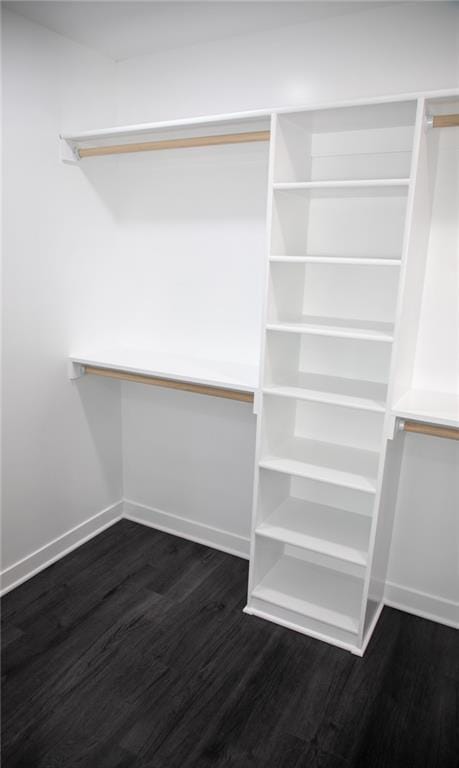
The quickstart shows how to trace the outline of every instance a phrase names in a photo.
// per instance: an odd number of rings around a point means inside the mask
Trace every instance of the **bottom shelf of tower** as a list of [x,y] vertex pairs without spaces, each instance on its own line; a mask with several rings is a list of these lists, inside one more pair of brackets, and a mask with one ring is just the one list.
[[256,543],[256,549],[262,547],[255,559],[254,582],[245,612],[274,622],[361,655],[359,644],[359,634],[363,589],[363,577],[337,570],[305,560],[302,551],[298,548],[264,540]]

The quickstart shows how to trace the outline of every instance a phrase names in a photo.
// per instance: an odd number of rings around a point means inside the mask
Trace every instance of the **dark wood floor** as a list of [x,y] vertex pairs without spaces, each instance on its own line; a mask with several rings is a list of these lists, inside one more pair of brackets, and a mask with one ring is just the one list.
[[454,630],[386,608],[364,659],[242,613],[246,594],[247,562],[228,555],[124,520],[3,598],[4,656],[3,765],[7,768],[131,768],[190,768],[211,766],[246,768],[458,768],[459,641]]

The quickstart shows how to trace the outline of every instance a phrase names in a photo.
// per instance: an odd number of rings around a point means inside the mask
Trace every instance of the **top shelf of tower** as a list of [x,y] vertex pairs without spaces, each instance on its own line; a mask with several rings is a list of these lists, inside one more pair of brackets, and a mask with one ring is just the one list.
[[353,184],[358,181],[375,184],[390,180],[406,180],[410,176],[411,154],[417,103],[414,99],[400,102],[370,104],[318,110],[307,112],[302,111],[280,114],[277,121],[274,175],[275,190],[284,184],[328,182]]

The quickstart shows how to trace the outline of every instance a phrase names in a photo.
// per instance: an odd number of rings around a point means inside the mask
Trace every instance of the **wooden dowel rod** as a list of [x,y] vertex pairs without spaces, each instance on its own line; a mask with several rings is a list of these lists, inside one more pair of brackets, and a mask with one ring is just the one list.
[[206,146],[267,141],[270,139],[270,130],[257,131],[194,137],[136,143],[117,145],[84,148],[78,149],[79,158],[107,155],[149,151],[153,151]]
[[450,114],[446,115],[437,115],[433,116],[432,124],[433,128],[454,127],[459,126],[459,114]]
[[131,373],[118,370],[85,365],[85,373],[105,377],[128,381],[138,383],[185,391],[244,402],[253,403],[254,397],[253,393],[249,392],[228,389],[223,387],[197,384],[190,382]]
[[405,420],[403,426],[403,431],[420,434],[456,440],[459,440],[459,429],[452,427],[446,427],[438,425],[424,423],[420,422]]

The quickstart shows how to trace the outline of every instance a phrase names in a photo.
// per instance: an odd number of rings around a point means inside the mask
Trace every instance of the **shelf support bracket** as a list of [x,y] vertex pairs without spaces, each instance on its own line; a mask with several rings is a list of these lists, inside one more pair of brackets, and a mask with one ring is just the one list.
[[85,375],[85,367],[82,365],[71,360],[67,360],[68,372],[68,376],[69,380],[77,380]]
[[74,165],[79,163],[80,159],[78,150],[76,146],[73,142],[67,140],[60,136],[59,141],[59,154],[61,162]]

